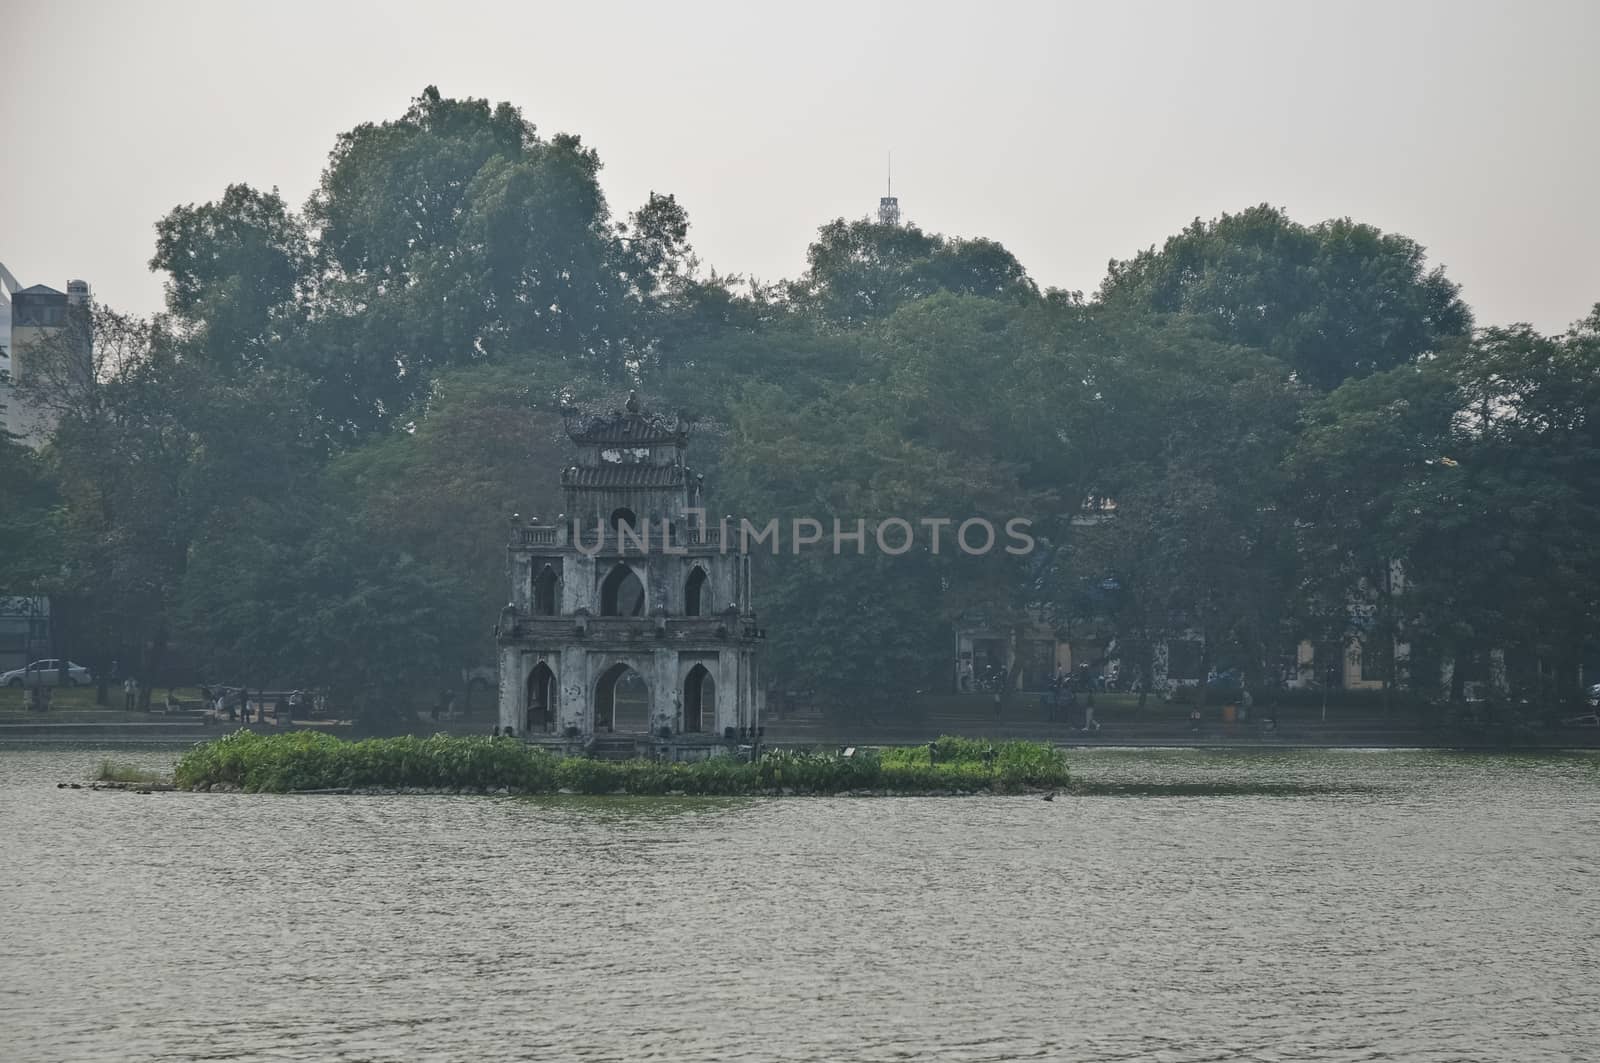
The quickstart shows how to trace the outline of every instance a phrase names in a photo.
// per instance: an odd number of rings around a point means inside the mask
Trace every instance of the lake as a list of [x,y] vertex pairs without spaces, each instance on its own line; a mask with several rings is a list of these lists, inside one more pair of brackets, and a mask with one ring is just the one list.
[[[84,780],[107,750],[0,748],[0,1059],[32,1061],[791,1060],[1526,1061],[1600,1059],[1600,755],[1489,756],[1407,751],[1234,752],[1094,750],[1069,755],[1076,775],[1108,784],[1265,782],[1305,792],[1192,796],[703,799],[263,796],[57,790],[57,781]],[[110,755],[165,770],[177,752],[137,748]]]

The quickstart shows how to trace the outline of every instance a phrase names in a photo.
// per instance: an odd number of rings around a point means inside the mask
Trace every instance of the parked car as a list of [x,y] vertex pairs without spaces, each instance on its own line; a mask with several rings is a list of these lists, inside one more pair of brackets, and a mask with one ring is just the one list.
[[[62,679],[59,659],[46,659],[30,663],[24,668],[0,673],[0,684],[14,688],[59,685]],[[64,685],[69,687],[88,684],[94,681],[90,669],[67,660],[67,672]]]

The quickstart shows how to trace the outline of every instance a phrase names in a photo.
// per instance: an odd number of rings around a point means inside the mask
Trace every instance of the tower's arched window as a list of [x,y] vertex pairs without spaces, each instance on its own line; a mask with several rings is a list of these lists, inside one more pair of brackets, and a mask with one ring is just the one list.
[[696,664],[686,676],[682,699],[683,716],[681,726],[683,732],[696,733],[713,728],[715,724],[715,684],[707,668],[702,664]]
[[610,516],[610,523],[614,532],[619,531],[624,524],[637,529],[638,523],[637,515],[630,509],[626,507],[620,507],[612,512]]
[[554,674],[547,664],[541,660],[535,667],[528,677],[526,689],[524,733],[545,733],[554,730],[554,699],[556,687]]
[[686,616],[705,616],[712,612],[707,574],[703,568],[697,565],[691,571],[687,579],[685,589],[685,607],[684,611]]
[[617,563],[607,575],[601,585],[601,616],[612,616],[636,617],[644,614],[644,587],[636,574],[625,564]]
[[602,674],[595,686],[594,725],[596,730],[643,733],[649,729],[650,705],[649,687],[642,676],[624,663],[618,662]]
[[533,586],[533,611],[534,615],[555,616],[558,610],[557,578],[553,565],[546,564],[535,578]]

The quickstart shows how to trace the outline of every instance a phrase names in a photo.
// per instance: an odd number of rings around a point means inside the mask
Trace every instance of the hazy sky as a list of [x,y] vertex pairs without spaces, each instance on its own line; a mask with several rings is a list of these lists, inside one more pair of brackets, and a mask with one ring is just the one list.
[[1108,261],[1160,241],[1193,219],[1270,201],[1306,223],[1343,214],[1412,236],[1460,283],[1483,324],[1527,320],[1548,331],[1563,328],[1600,298],[1600,2],[1499,3],[784,3],[259,3],[39,3],[0,0],[0,61],[6,130],[0,151],[0,258],[25,285],[87,278],[100,299],[120,308],[150,312],[161,305],[160,279],[148,271],[155,221],[175,204],[217,198],[229,181],[278,188],[298,208],[313,187],[336,134],[363,121],[397,117],[422,87],[516,103],[543,133],[576,132],[600,152],[612,209],[625,214],[654,190],[675,193],[691,213],[693,243],[707,265],[768,280],[798,274],[815,228],[832,217],[866,215],[882,192],[888,150],[905,216],[934,231],[1003,241],[1041,284],[1093,291]]

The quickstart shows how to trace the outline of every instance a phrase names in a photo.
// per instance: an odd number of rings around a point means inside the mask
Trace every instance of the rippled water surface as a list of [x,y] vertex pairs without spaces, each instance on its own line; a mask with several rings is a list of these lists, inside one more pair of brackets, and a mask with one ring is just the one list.
[[[85,778],[104,750],[0,750],[0,1060],[239,1060],[1325,1060],[1600,1060],[1600,762],[1592,755],[1504,758],[1397,752],[1229,754],[1098,751],[1072,754],[1078,775],[1107,783],[1263,781],[1307,786],[1305,794],[1022,798],[560,799],[129,794],[55,789],[56,781]],[[118,757],[164,768],[176,754],[143,750]]]

